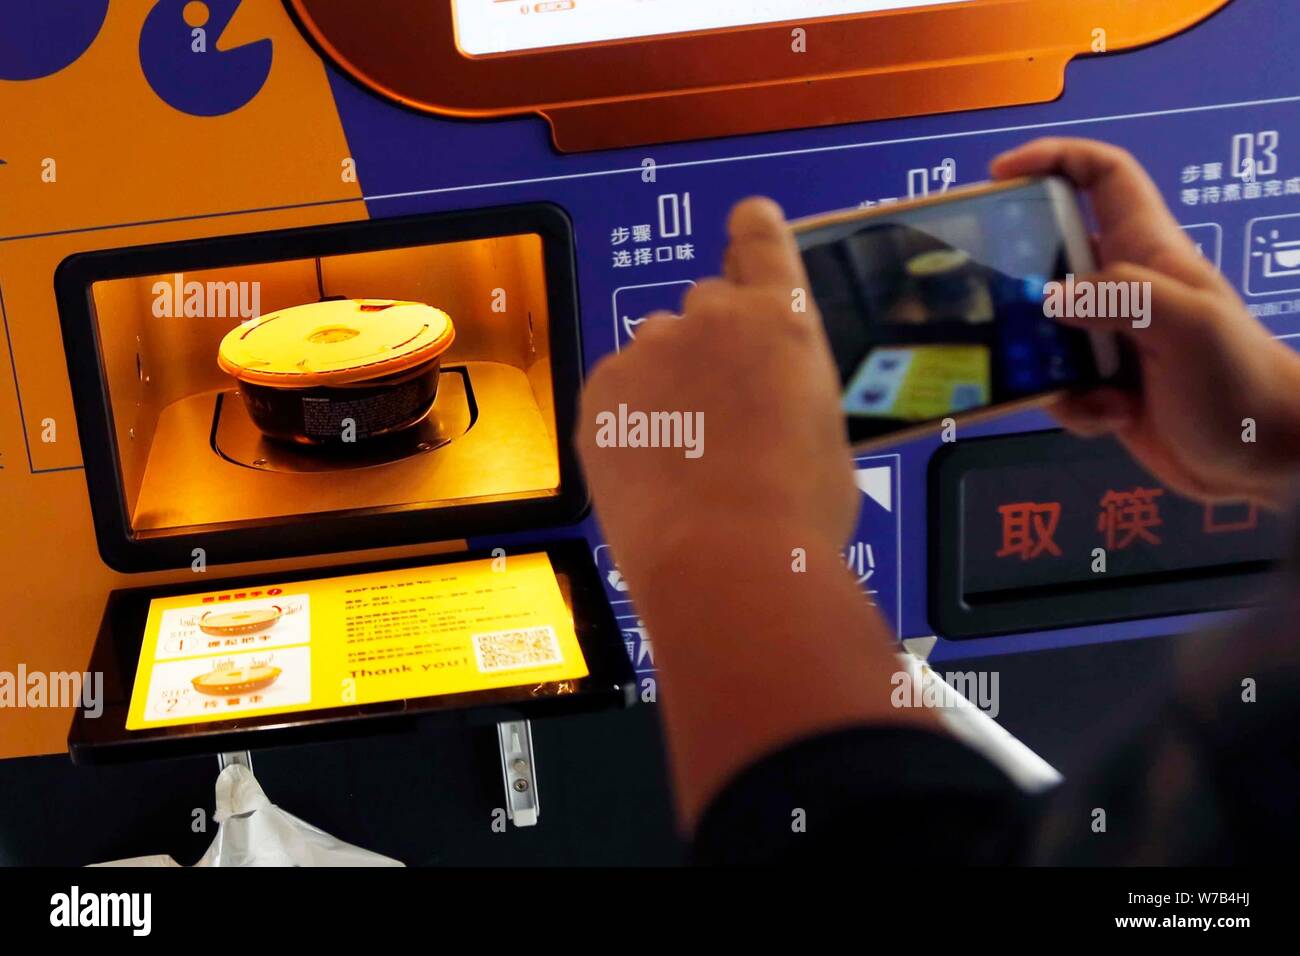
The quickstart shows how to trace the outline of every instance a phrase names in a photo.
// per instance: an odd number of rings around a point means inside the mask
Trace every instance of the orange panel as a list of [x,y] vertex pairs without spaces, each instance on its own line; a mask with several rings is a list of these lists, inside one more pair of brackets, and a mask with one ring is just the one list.
[[[1066,64],[1077,55],[1128,48],[1161,40],[1200,21],[1229,0],[971,0],[963,3],[480,56],[465,55],[456,44],[451,1],[368,0],[363,5],[324,0],[286,0],[307,34],[325,54],[361,84],[415,109],[461,117],[488,117],[535,112],[547,117],[560,150],[575,151],[1045,101],[1060,95]],[[803,29],[802,52],[792,50],[792,29]]]
[[[251,104],[222,117],[194,117],[170,107],[151,90],[140,67],[138,46],[149,3],[113,3],[94,43],[73,64],[51,75],[26,81],[0,81],[0,127],[6,163],[0,189],[0,302],[4,319],[0,350],[0,576],[0,673],[81,672],[86,666],[109,589],[195,579],[191,570],[128,577],[110,571],[98,556],[53,289],[54,270],[66,256],[87,250],[366,218],[359,185],[340,176],[340,161],[350,154],[321,61],[299,37],[282,7],[270,3],[244,4],[220,42],[234,45],[270,37],[276,52],[264,87]],[[0,707],[0,758],[64,751],[71,710],[54,707]],[[303,567],[301,559],[249,566],[254,572]],[[313,562],[323,566],[357,559],[355,555],[331,555]],[[392,553],[412,555],[455,546],[405,548]],[[58,175],[41,176],[49,159]],[[294,149],[266,147],[288,141]]]

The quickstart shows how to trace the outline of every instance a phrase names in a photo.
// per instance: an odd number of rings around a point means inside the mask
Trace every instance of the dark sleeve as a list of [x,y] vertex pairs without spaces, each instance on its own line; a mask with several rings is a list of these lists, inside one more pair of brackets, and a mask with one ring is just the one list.
[[1077,865],[1230,865],[1289,864],[1300,843],[1300,814],[1296,810],[1300,784],[1300,579],[1300,535],[1296,535],[1295,560],[1281,569],[1259,594],[1263,606],[1232,629],[1178,637],[1173,672],[1150,688],[1148,698],[1100,750],[1102,757],[1059,789],[1035,839],[1035,862]]
[[1289,863],[1300,842],[1300,815],[1296,812],[1300,783],[1300,664],[1294,622],[1300,619],[1300,588],[1290,581],[1279,583],[1284,599],[1233,632],[1180,637],[1179,664],[1172,687],[1110,744],[1101,758],[1058,790],[1035,841],[1035,862],[1072,865],[1251,865]]
[[940,859],[946,864],[1000,864],[1021,862],[1032,815],[1029,799],[990,761],[954,739],[938,733],[910,728],[865,726],[834,732],[795,743],[746,768],[715,798],[699,824],[692,847],[695,863],[754,865],[851,861],[858,866]]

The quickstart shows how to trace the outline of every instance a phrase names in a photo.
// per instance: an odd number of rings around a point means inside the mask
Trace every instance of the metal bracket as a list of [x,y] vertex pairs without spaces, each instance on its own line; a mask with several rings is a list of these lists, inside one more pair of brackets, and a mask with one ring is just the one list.
[[508,817],[516,827],[535,826],[540,814],[533,746],[530,721],[517,721],[505,721],[497,723],[497,731]]
[[232,752],[222,753],[218,755],[219,772],[224,770],[228,766],[236,764],[244,766],[252,771],[251,753],[247,751]]

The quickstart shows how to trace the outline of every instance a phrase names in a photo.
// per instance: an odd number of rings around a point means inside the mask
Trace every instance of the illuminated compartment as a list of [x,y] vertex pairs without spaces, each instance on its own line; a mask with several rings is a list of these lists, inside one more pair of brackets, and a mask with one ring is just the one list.
[[[189,564],[197,547],[214,563],[440,539],[575,520],[586,506],[568,443],[580,366],[568,220],[553,206],[532,206],[305,229],[75,256],[63,264],[56,280],[100,551],[114,567],[131,570]],[[286,357],[285,372],[319,371],[323,355],[345,354],[371,326],[336,321],[340,314],[382,326],[401,311],[450,317],[455,339],[441,356],[433,406],[410,426],[372,436],[355,432],[365,410],[342,419],[353,431],[310,443],[265,435],[246,406],[246,393],[259,390],[217,366],[223,339],[306,316],[302,358]],[[402,379],[400,375],[352,383],[347,404],[332,406],[296,381],[284,388],[260,389],[312,408],[363,409],[349,398],[373,383]],[[396,346],[356,364],[381,369]],[[385,402],[409,384],[382,392]]]

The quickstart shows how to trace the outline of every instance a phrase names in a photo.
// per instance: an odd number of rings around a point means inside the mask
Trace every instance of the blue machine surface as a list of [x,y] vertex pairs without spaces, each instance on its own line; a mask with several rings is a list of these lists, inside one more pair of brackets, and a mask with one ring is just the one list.
[[[585,354],[589,366],[630,340],[637,319],[651,309],[675,309],[692,280],[719,270],[725,215],[733,203],[753,193],[773,196],[791,217],[939,191],[950,168],[959,184],[983,180],[993,156],[1031,138],[1050,135],[1092,137],[1126,147],[1147,167],[1179,220],[1277,336],[1300,341],[1300,268],[1288,278],[1267,252],[1272,245],[1300,239],[1300,168],[1290,143],[1300,130],[1300,94],[1293,52],[1300,43],[1300,23],[1284,0],[1239,0],[1190,31],[1148,48],[1071,63],[1063,97],[1050,104],[577,155],[558,155],[542,119],[469,122],[435,119],[380,102],[338,75],[332,83],[348,139],[356,154],[366,200],[372,217],[540,200],[561,204],[575,222]],[[939,439],[907,443],[860,463],[863,469],[889,469],[864,479],[863,518],[848,560],[904,638],[935,633],[927,619],[926,470]],[[1184,632],[1222,619],[1218,614],[1184,616],[938,644],[933,659],[1004,653]],[[963,429],[963,438],[1056,427],[1049,415],[1034,411]],[[618,603],[632,647],[643,639],[631,604]],[[605,563],[611,562],[593,519],[582,530]],[[1239,175],[1249,158],[1256,173],[1252,184]],[[638,669],[647,669],[653,655],[637,650]],[[623,603],[627,596],[611,586],[611,599]]]

